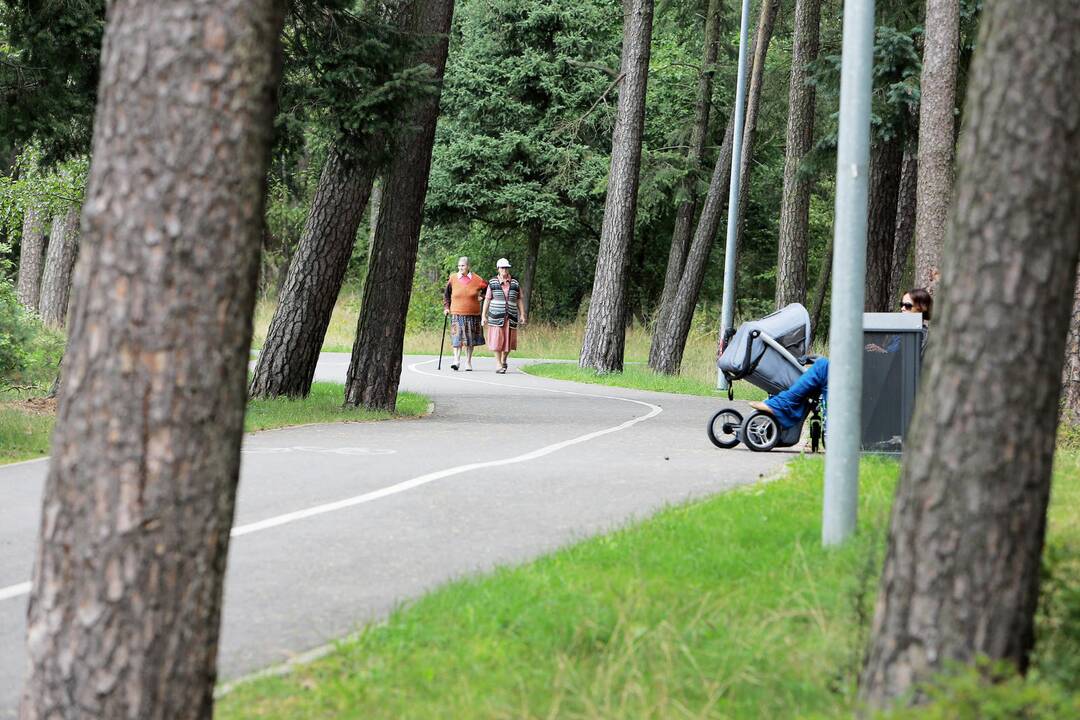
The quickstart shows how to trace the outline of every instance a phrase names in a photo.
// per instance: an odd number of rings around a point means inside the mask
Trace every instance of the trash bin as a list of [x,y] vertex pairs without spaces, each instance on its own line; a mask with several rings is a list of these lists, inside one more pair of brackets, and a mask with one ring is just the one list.
[[862,413],[862,452],[899,454],[913,413],[921,365],[922,331],[922,316],[918,313],[864,313],[864,334]]

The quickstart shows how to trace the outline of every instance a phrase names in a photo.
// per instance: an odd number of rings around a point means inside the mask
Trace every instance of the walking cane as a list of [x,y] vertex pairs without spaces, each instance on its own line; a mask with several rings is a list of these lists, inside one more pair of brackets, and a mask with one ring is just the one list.
[[440,349],[437,369],[441,371],[441,364],[446,333],[449,316],[444,314],[444,325],[442,334],[442,338],[440,344]]

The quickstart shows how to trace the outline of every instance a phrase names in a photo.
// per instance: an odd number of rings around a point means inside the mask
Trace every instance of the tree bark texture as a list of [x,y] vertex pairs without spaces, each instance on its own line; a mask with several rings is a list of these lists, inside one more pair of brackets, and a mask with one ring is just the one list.
[[903,156],[899,189],[897,201],[896,218],[888,295],[890,303],[896,303],[907,288],[901,287],[907,267],[913,241],[916,216],[917,178],[917,138],[913,132],[913,137],[909,137]]
[[776,19],[779,11],[780,0],[766,0],[761,6],[756,34],[751,54],[752,64],[747,95],[747,105],[744,124],[743,143],[741,149],[740,170],[739,209],[736,239],[736,263],[738,258],[738,251],[741,247],[746,211],[749,199],[753,152],[756,138],[757,120],[760,113],[762,89],[764,84],[765,66],[768,50],[774,32]]
[[864,309],[868,312],[887,312],[892,306],[893,301],[889,298],[889,287],[892,271],[899,196],[904,155],[904,142],[898,135],[887,139],[879,139],[872,145],[870,168],[868,208],[868,225],[866,259]]
[[[346,382],[345,404],[394,411],[401,369],[403,342],[425,200],[429,179],[432,151],[439,110],[439,94],[435,93],[418,104],[412,130],[400,138],[392,160],[384,176],[383,197],[363,290],[361,309]],[[424,0],[412,22],[418,32],[436,39],[419,53],[414,64],[425,63],[433,68],[435,80],[441,82],[446,62],[449,32],[454,8],[454,0]]]
[[823,315],[824,302],[827,294],[831,278],[831,273],[833,262],[834,233],[829,233],[823,259],[814,293],[814,298],[810,312],[811,328],[808,346],[812,346],[820,328],[821,319]]
[[535,287],[535,278],[543,230],[543,226],[538,223],[530,224],[527,245],[527,254],[521,286],[523,305],[526,311],[526,317],[530,317],[532,310],[532,300]]
[[809,82],[809,64],[817,58],[819,46],[821,0],[795,0],[789,96],[782,203],[780,217],[775,304],[778,309],[792,303],[805,303],[807,290],[807,265],[811,179],[799,169],[813,147],[816,89]]
[[292,259],[249,389],[251,397],[306,397],[310,391],[320,351],[348,265],[368,200],[376,168],[370,160],[345,158],[337,149],[331,151],[321,174],[297,250]]
[[986,4],[964,112],[969,126],[961,139],[956,200],[948,234],[940,303],[931,337],[928,364],[905,452],[861,695],[876,708],[906,693],[951,661],[970,662],[979,654],[1026,669],[1031,648],[1061,385],[1060,380],[1080,246],[1080,93],[1075,74],[1060,71],[1080,64],[1080,4],[1067,0],[1033,4],[1019,0],[996,0]]
[[671,375],[678,374],[708,262],[727,203],[729,193],[734,127],[734,111],[732,111],[714,167],[709,187],[705,197],[695,233],[688,253],[680,289],[673,300],[667,321],[654,326],[650,350],[649,367],[656,372]]
[[1080,278],[1078,280],[1073,303],[1065,352],[1063,379],[1063,408],[1062,421],[1073,424],[1080,424]]
[[44,217],[40,209],[31,204],[24,214],[17,285],[17,297],[23,306],[36,312],[39,310],[40,289],[46,245]]
[[704,26],[702,66],[699,75],[694,119],[687,156],[688,176],[681,182],[680,195],[684,198],[678,205],[658,317],[658,324],[666,324],[672,301],[682,281],[684,267],[691,240],[693,225],[698,206],[698,185],[711,111],[713,83],[719,48],[720,23],[722,18],[722,5],[719,0],[709,0]]
[[79,237],[79,209],[73,205],[53,217],[49,237],[50,237],[41,284],[39,307],[39,314],[46,325],[56,328],[64,327],[67,317],[68,304],[72,280],[72,275],[78,253]]
[[[731,173],[734,110],[729,120],[723,143],[715,164],[710,184],[684,269],[682,284],[665,321],[654,328],[650,352],[649,367],[656,372],[667,374],[678,374],[711,251],[723,212],[726,207]],[[740,171],[741,191],[749,185],[750,163],[763,82],[765,57],[771,37],[779,4],[778,0],[770,0],[763,4],[754,43],[749,52],[753,60],[750,71],[746,113],[744,117],[744,141]],[[740,199],[748,197],[740,192]]]
[[84,249],[77,267],[72,314],[28,610],[28,673],[21,706],[22,720],[69,718],[207,719],[211,718],[223,579],[239,469],[247,367],[258,266],[282,11],[272,0],[170,0],[159,2],[112,0],[104,35],[91,167],[83,211]]
[[920,136],[918,151],[918,187],[916,221],[916,285],[935,292],[940,275],[940,261],[953,194],[954,166],[956,89],[959,47],[959,0],[926,0],[925,42],[921,75]]
[[372,186],[369,204],[369,220],[368,249],[370,255],[370,249],[374,244],[376,230],[382,199],[382,181],[373,181]]
[[601,372],[617,372],[623,369],[627,293],[626,270],[628,252],[634,234],[646,95],[653,15],[653,0],[623,0],[624,19],[621,61],[621,81],[613,139],[606,200],[596,269],[579,365]]

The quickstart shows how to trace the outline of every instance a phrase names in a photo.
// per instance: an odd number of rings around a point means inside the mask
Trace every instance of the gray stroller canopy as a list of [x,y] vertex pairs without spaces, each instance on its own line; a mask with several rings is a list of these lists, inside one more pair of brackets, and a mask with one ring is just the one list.
[[[797,360],[808,354],[809,349],[810,321],[808,312],[802,304],[793,303],[759,320],[746,322],[740,326],[718,362],[718,366],[729,381],[745,379],[772,395],[790,387],[802,374],[804,368],[767,343],[765,337],[773,339]],[[755,331],[759,333],[757,337],[752,337]]]

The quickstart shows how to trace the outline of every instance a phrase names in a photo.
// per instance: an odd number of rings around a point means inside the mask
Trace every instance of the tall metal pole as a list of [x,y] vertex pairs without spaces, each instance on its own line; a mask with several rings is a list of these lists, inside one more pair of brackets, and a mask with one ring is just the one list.
[[[747,66],[748,22],[750,13],[750,0],[743,0],[741,14],[740,34],[732,148],[732,157],[729,186],[728,213],[722,310],[720,337],[723,338],[733,323],[735,276],[736,238],[739,216],[739,199],[741,172],[741,157],[744,128]],[[721,371],[717,370],[717,387],[722,390],[727,390],[727,382]]]
[[858,471],[861,430],[862,357],[863,351],[862,326],[868,210],[869,147],[874,35],[874,0],[844,0],[840,104],[834,225],[834,247],[828,383],[828,407],[822,540],[825,546],[840,544],[855,531],[858,497]]

